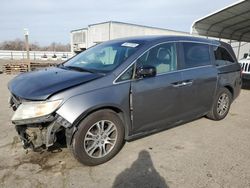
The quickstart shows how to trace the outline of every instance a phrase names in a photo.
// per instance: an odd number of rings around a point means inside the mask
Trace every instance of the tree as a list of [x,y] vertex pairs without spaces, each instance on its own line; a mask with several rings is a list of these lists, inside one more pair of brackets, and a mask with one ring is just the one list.
[[[53,42],[50,45],[46,46],[41,46],[36,42],[34,43],[30,43],[30,50],[37,51],[70,51],[70,44],[64,44]],[[0,50],[19,50],[17,51],[25,50],[25,43],[24,41],[19,39],[14,39],[16,40],[9,41],[5,41],[1,43],[0,44]]]

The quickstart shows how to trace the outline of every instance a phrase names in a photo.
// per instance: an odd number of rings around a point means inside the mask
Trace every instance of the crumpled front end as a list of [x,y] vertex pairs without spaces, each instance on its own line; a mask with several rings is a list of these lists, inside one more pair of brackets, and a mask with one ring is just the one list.
[[[31,107],[34,103],[34,107],[38,102],[30,101],[23,100],[16,96],[12,95],[9,102],[11,107],[15,112],[12,119],[12,123],[15,125],[16,129],[25,149],[30,148],[36,151],[40,151],[48,148],[54,145],[59,142],[60,144],[65,138],[65,128],[71,126],[69,122],[57,114],[54,109],[51,113],[42,116],[34,117],[23,119],[18,118],[16,113],[21,113],[17,112],[20,108],[24,108],[23,106],[24,103],[30,105],[31,110],[37,111],[37,109]],[[26,109],[23,109],[23,113],[27,112],[27,106]]]

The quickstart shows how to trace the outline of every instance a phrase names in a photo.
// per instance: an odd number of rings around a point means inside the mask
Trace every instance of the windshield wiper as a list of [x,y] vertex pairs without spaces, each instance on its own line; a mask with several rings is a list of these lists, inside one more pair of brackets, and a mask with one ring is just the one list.
[[64,66],[64,68],[66,68],[76,70],[81,72],[85,72],[96,73],[96,72],[91,70],[80,67],[74,66]]

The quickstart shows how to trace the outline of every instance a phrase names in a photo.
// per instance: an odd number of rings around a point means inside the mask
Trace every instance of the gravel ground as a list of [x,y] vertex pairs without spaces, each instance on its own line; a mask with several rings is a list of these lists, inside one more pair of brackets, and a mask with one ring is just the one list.
[[84,166],[77,162],[71,155],[67,149],[63,149],[61,152],[53,153],[49,152],[37,153],[29,151],[25,151],[22,147],[14,128],[10,121],[12,115],[12,111],[8,106],[7,100],[9,95],[7,88],[7,83],[14,76],[0,74],[0,166],[0,187],[7,187],[9,188],[21,186],[22,188],[29,187],[54,187],[58,188],[63,187],[100,187],[104,188],[115,187],[178,187],[188,188],[201,187],[227,187],[238,188],[250,187],[250,90],[250,86],[245,86],[237,100],[233,104],[229,114],[226,119],[218,122],[213,121],[203,118],[142,139],[127,143],[118,155],[110,161],[102,165],[95,167],[90,167]]

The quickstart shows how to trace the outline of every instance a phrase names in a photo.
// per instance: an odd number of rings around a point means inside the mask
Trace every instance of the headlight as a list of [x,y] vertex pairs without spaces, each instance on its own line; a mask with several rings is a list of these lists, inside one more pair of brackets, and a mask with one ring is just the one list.
[[54,101],[50,101],[34,102],[23,102],[17,109],[14,114],[12,118],[12,121],[17,121],[29,119],[36,118],[48,115],[55,111],[59,107],[62,102],[62,100],[58,100]]

